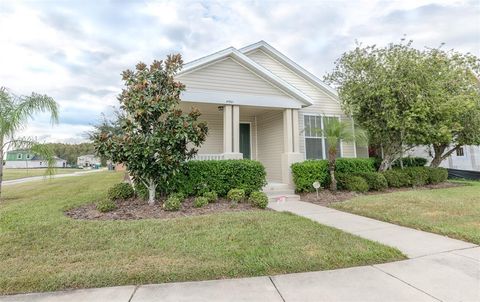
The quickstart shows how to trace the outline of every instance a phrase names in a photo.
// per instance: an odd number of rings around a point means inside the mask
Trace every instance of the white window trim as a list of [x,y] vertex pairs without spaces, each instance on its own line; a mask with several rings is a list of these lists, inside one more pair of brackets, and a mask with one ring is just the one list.
[[[306,155],[307,152],[306,141],[307,138],[317,138],[322,140],[322,159],[327,159],[325,147],[325,138],[322,133],[322,137],[314,137],[305,135],[305,116],[311,116],[320,117],[321,125],[321,129],[324,129],[323,118],[326,117],[335,117],[341,120],[341,115],[335,114],[326,114],[308,113],[304,113],[302,114],[303,118],[303,125],[301,125],[303,130],[304,148],[304,159],[307,160]],[[340,140],[340,157],[343,158],[343,142],[344,141]]]
[[17,156],[17,160],[19,160],[23,159],[23,157],[22,153],[18,153]]

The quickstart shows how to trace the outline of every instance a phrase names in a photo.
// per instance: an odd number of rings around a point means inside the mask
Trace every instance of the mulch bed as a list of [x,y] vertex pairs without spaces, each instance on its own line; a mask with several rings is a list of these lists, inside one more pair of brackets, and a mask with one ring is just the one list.
[[426,190],[448,188],[461,186],[465,185],[460,183],[445,182],[439,184],[431,185],[427,185],[419,187],[389,188],[385,190],[381,191],[371,191],[364,193],[359,193],[347,191],[338,191],[334,193],[329,190],[320,190],[317,198],[316,192],[310,193],[300,193],[299,195],[301,196],[300,200],[324,206],[326,206],[332,203],[345,201],[353,198],[358,196],[369,195],[373,195],[384,194],[402,191],[421,190]]
[[117,209],[110,212],[104,213],[97,211],[94,203],[86,205],[66,211],[65,214],[70,217],[75,219],[98,220],[133,220],[154,218],[157,219],[168,219],[181,217],[202,215],[215,213],[259,210],[247,202],[239,203],[235,205],[225,199],[220,198],[216,203],[210,203],[200,208],[195,208],[193,205],[194,198],[188,198],[183,202],[180,211],[165,211],[162,206],[163,201],[157,201],[155,205],[151,206],[145,200],[137,199],[132,199],[124,201],[116,201]]

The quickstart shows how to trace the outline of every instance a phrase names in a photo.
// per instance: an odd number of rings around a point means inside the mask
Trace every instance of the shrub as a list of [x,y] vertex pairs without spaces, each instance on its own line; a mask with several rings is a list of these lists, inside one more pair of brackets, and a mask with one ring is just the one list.
[[386,178],[381,173],[375,172],[358,172],[360,173],[356,173],[352,174],[355,176],[359,176],[365,179],[369,187],[369,190],[374,190],[378,191],[386,189],[388,185]]
[[[426,165],[427,161],[427,159],[420,157],[405,157],[403,158],[402,159],[403,163],[403,167],[422,167]],[[401,167],[400,162],[400,158],[393,163],[392,167]]]
[[103,213],[112,211],[116,209],[117,207],[114,201],[109,199],[103,199],[96,203],[96,208],[98,211]]
[[[297,192],[311,192],[315,191],[312,185],[317,180],[324,187],[328,186],[330,182],[330,178],[328,172],[328,164],[327,160],[308,160],[303,162],[295,163],[291,166],[292,170],[293,178]],[[374,159],[368,158],[340,158],[336,160],[336,173],[343,173],[375,172]]]
[[205,192],[203,195],[203,197],[207,198],[209,203],[213,203],[217,201],[218,199],[218,194],[216,192],[212,191],[210,192]]
[[448,170],[444,168],[431,168],[429,167],[428,169],[427,167],[429,179],[428,177],[428,183],[432,184],[436,184],[441,183],[447,180],[448,176]]
[[410,179],[410,185],[415,186],[421,186],[427,184],[429,180],[429,172],[427,168],[428,167],[409,167],[403,169],[408,175]]
[[167,198],[164,202],[163,207],[166,211],[177,211],[180,209],[181,205],[181,200],[179,197],[171,195],[171,196]]
[[392,169],[394,170],[389,170],[382,172],[382,173],[385,178],[387,182],[389,187],[396,188],[401,187],[405,187],[410,185],[410,177],[407,172],[401,169]]
[[227,197],[227,199],[232,201],[235,202],[241,202],[244,200],[245,196],[245,190],[241,189],[232,189],[228,192]]
[[119,183],[114,185],[109,189],[107,193],[108,199],[113,200],[111,201],[120,200],[125,200],[130,198],[134,196],[136,194],[135,193],[132,186],[128,183]]
[[193,204],[195,206],[193,207],[199,208],[204,206],[208,204],[209,202],[208,198],[206,197],[196,197]]
[[[267,184],[265,168],[260,162],[252,160],[220,160],[198,161],[194,160],[186,162],[181,171],[169,179],[167,183],[161,183],[158,189],[158,193],[169,194],[176,192],[182,192],[187,196],[200,196],[206,192],[215,191],[220,196],[226,196],[228,192],[231,188],[243,188],[248,195],[252,192],[261,190],[261,188]],[[136,189],[138,185],[139,191],[146,190],[145,186],[141,183],[136,183]]]
[[367,182],[364,178],[350,174],[341,173],[337,173],[336,178],[339,189],[358,192],[367,192],[369,188],[369,186]]
[[268,199],[267,195],[263,192],[252,192],[249,199],[252,204],[253,205],[259,208],[264,209],[267,207],[268,203]]
[[178,198],[182,203],[184,201],[186,197],[184,193],[180,192],[175,192],[177,193],[173,193],[168,196],[170,197],[174,197]]

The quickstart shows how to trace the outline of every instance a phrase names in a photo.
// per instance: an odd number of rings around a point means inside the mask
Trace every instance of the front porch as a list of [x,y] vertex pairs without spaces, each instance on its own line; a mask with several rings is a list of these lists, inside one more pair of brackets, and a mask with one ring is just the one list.
[[259,161],[265,166],[268,181],[287,184],[292,184],[290,172],[290,165],[295,162],[304,160],[304,156],[299,151],[299,134],[298,109],[282,108],[270,108],[262,107],[189,102],[182,102],[183,109],[188,110],[193,106],[199,109],[202,114],[201,118],[208,123],[209,131],[207,139],[200,149],[195,159],[200,160],[240,159],[245,158]]

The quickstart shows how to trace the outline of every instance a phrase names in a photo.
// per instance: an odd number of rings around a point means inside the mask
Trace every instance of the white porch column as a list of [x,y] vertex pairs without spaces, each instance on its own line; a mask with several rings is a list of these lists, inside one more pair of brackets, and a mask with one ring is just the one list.
[[291,169],[290,167],[293,163],[298,162],[303,160],[303,156],[299,151],[299,138],[300,134],[299,130],[298,109],[285,109],[283,113],[283,122],[284,150],[282,156],[282,182],[293,186],[293,183],[291,175]]
[[225,159],[241,159],[242,155],[239,151],[239,105],[225,105],[223,112],[224,116],[223,117],[223,154]]
[[237,105],[233,105],[232,108],[232,124],[233,132],[232,130],[233,136],[233,152],[236,153],[240,153],[239,145],[240,146],[239,142],[240,138],[239,129],[240,122],[239,113],[239,106]]

